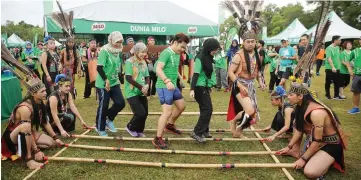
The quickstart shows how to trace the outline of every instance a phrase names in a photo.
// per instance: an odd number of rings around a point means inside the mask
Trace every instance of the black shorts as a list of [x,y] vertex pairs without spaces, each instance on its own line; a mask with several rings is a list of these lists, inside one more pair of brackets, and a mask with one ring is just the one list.
[[361,93],[361,75],[355,75],[352,81],[351,91],[355,93]]
[[341,144],[327,144],[320,149],[321,150],[325,152],[334,158],[336,163],[338,163],[341,167],[343,170],[345,166],[343,158],[344,156],[343,148]]
[[292,68],[291,67],[287,67],[285,71],[279,71],[278,74],[279,77],[285,79],[289,79],[289,77],[290,77],[292,72]]

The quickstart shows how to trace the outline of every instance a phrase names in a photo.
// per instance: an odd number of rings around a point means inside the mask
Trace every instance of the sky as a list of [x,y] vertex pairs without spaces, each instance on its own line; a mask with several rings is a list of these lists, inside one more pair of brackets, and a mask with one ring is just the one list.
[[[7,20],[16,22],[24,21],[29,24],[38,25],[42,27],[43,23],[42,17],[43,17],[43,0],[1,0],[1,25],[5,24]],[[221,0],[168,0],[180,6],[198,14],[211,20],[217,23],[218,21],[218,5]],[[300,2],[304,6],[305,10],[311,10],[316,6],[312,5],[307,5],[306,0],[265,0],[265,5],[273,3],[280,7],[288,4],[289,3],[296,4],[294,3]],[[63,9],[66,9],[84,5],[87,4],[100,1],[101,0],[60,0],[60,4],[62,5]],[[108,0],[111,1],[116,1],[114,0]],[[125,1],[130,1],[128,0],[122,0]],[[154,0],[148,0],[151,1],[156,1]]]

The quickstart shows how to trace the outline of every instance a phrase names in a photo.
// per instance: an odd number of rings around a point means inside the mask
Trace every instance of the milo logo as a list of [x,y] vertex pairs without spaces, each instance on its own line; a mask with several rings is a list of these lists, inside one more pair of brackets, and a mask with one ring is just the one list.
[[91,28],[92,31],[97,31],[97,30],[101,31],[105,29],[105,23],[93,23],[93,24]]
[[188,30],[188,34],[193,34],[197,32],[197,27],[189,27]]

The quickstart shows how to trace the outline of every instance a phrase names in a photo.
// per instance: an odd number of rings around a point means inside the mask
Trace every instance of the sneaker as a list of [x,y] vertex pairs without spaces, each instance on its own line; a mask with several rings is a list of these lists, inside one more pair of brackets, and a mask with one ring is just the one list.
[[126,129],[129,134],[133,137],[138,137],[139,134],[135,131],[131,131],[126,125]]
[[346,96],[342,95],[341,95],[338,97],[345,99],[346,99]]
[[165,143],[162,137],[156,137],[152,140],[152,144],[158,149],[168,149],[168,147]]
[[332,99],[330,95],[327,95],[325,96],[327,100],[331,100]]
[[332,99],[334,100],[345,100],[347,98],[343,98],[339,96],[337,96]]
[[347,112],[350,114],[355,114],[360,113],[360,109],[356,107],[353,108]]
[[142,132],[138,132],[138,137],[146,137],[146,135]]
[[189,136],[194,139],[199,143],[204,143],[207,141],[203,138],[203,134],[202,136],[199,136],[194,133],[193,133]]
[[108,119],[106,121],[106,126],[109,130],[109,131],[114,133],[117,132],[117,131],[114,125],[113,121],[112,121]]
[[108,137],[108,135],[106,131],[101,131],[96,128],[95,127],[96,132],[100,135],[98,136],[107,137]]
[[177,126],[173,125],[175,124],[170,124],[168,123],[165,128],[164,130],[167,132],[169,132],[180,135],[181,134],[183,133],[175,127]]
[[316,73],[316,76],[320,76],[320,73]]
[[213,138],[213,137],[209,132],[205,132],[204,134],[203,132],[203,136],[206,138]]

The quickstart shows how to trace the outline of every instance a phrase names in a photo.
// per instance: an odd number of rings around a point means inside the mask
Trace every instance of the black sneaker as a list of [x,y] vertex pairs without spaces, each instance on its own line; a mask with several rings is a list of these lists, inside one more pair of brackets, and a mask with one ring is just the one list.
[[213,138],[213,137],[209,132],[205,132],[204,134],[203,132],[203,136],[206,138]]
[[344,100],[347,99],[342,97],[338,96],[336,96],[338,97],[334,97],[333,100]]
[[202,137],[204,136],[199,136],[193,133],[189,136],[194,139],[199,143],[201,143],[201,144],[206,142],[206,140]]
[[164,130],[167,132],[170,132],[178,135],[182,134],[182,131],[178,130],[174,124],[170,124],[168,123],[165,128]]
[[163,149],[168,149],[168,147],[164,141],[162,137],[156,137],[152,140],[152,144],[158,149],[161,149],[165,150]]
[[326,95],[326,99],[328,100],[332,100],[331,96],[330,95]]

